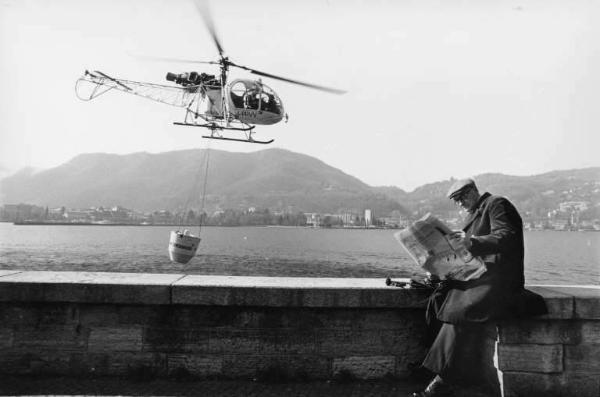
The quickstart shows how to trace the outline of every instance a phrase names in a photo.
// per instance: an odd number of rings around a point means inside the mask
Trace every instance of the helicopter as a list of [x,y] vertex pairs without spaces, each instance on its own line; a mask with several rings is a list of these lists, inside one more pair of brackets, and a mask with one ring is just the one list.
[[197,8],[201,15],[219,54],[218,61],[200,61],[153,57],[144,57],[154,60],[174,62],[219,65],[220,71],[219,76],[202,72],[166,73],[166,80],[176,84],[168,85],[128,80],[112,77],[100,71],[87,71],[76,81],[76,94],[81,100],[89,101],[111,90],[116,90],[150,99],[154,101],[186,109],[183,122],[174,122],[174,125],[207,128],[209,132],[204,138],[260,144],[270,144],[275,140],[258,140],[253,137],[255,125],[272,125],[288,119],[282,100],[273,89],[263,83],[260,78],[256,80],[240,78],[229,81],[229,69],[233,67],[244,70],[252,74],[335,94],[342,94],[346,91],[291,79],[264,72],[235,63],[227,56],[216,32],[212,18],[205,7],[196,1]]

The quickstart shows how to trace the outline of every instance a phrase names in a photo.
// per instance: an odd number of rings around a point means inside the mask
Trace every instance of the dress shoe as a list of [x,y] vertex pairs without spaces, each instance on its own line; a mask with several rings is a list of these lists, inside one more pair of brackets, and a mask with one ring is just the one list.
[[450,397],[454,396],[454,388],[450,385],[444,382],[438,374],[423,391],[412,393],[410,397]]
[[409,372],[409,379],[416,382],[423,382],[427,381],[436,375],[428,369],[422,366],[421,363],[415,362],[413,363],[409,363],[407,367]]

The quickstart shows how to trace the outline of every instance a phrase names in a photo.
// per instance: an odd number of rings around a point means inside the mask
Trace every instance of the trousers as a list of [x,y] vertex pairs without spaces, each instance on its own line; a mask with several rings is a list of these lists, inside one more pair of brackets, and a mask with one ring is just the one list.
[[457,324],[443,323],[423,363],[424,367],[437,374],[446,382],[453,384],[465,386],[477,386],[491,390],[499,395],[500,391],[500,385],[494,361],[495,346],[497,337],[497,329],[495,324],[489,323],[465,323]]

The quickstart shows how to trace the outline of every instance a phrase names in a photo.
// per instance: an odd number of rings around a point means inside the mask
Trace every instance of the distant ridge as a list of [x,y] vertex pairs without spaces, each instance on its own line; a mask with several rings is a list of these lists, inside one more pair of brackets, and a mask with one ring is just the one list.
[[[445,194],[453,179],[423,185],[410,192],[392,186],[372,187],[356,178],[313,157],[287,150],[274,148],[250,153],[237,153],[211,149],[206,201],[206,210],[225,209],[267,208],[274,210],[331,213],[346,210],[359,213],[368,207],[381,217],[396,209],[405,214],[417,215],[430,211],[438,214],[456,210]],[[143,152],[124,155],[96,153],[78,155],[63,165],[36,173],[29,169],[25,169],[0,181],[0,203],[26,203],[52,207],[86,208],[92,206],[119,205],[140,211],[166,209],[199,208],[206,150],[192,149],[152,154]],[[514,176],[497,173],[488,173],[475,176],[480,189],[507,196],[523,211],[542,217],[561,202],[583,200],[597,205],[600,201],[600,166],[580,169],[554,171],[532,176]]]
[[[528,214],[534,217],[546,217],[548,212],[557,208],[559,203],[567,201],[585,201],[595,205],[600,213],[600,167],[589,167],[580,169],[560,170],[529,176],[515,176],[496,173],[487,173],[473,176],[480,190],[506,196],[513,202],[524,215]],[[422,185],[409,193],[393,187],[374,187],[374,191],[385,192],[388,196],[397,200],[412,211],[420,213],[431,212],[440,214],[457,209],[445,196],[454,179]]]
[[[201,148],[152,154],[143,152],[124,155],[97,153],[79,155],[63,165],[37,173],[24,171],[0,181],[0,189],[3,203],[17,203],[22,202],[53,207],[62,205],[72,208],[81,208],[103,205],[118,205],[142,211],[162,209],[174,210],[191,207],[199,207],[206,151]],[[399,203],[385,195],[376,193],[365,183],[313,157],[281,149],[268,149],[250,153],[236,153],[211,149],[206,201],[206,209],[246,208],[251,207],[277,209],[293,211],[335,212],[341,210],[361,211],[368,207],[379,213],[387,213],[393,210],[406,211]]]

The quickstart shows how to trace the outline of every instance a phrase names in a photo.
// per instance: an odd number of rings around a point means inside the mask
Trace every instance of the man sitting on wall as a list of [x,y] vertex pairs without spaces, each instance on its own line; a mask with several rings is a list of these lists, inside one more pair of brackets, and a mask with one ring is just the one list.
[[448,191],[448,196],[469,213],[462,232],[453,233],[450,237],[457,244],[463,244],[475,256],[482,257],[487,269],[479,279],[462,282],[451,280],[445,281],[432,295],[429,308],[443,324],[423,363],[424,367],[437,374],[425,390],[412,394],[413,397],[451,396],[459,386],[480,386],[495,395],[500,395],[500,386],[493,359],[497,335],[496,322],[507,317],[547,313],[543,298],[524,289],[524,246],[522,220],[517,210],[506,198],[485,193],[481,195],[472,179],[464,179],[455,182]]

